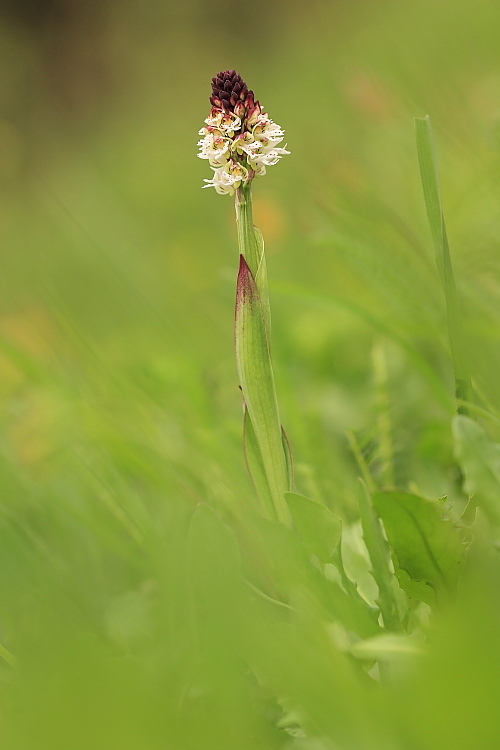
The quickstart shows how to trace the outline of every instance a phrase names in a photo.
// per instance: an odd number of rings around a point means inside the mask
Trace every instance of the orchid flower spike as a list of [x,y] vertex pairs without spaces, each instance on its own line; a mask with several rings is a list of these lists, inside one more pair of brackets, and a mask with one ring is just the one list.
[[291,152],[277,145],[283,141],[284,131],[270,119],[240,76],[233,69],[218,73],[212,80],[211,110],[199,135],[203,136],[199,143],[199,158],[207,159],[214,173],[212,180],[205,179],[206,187],[214,187],[219,194],[233,195],[238,188],[248,185],[254,177],[264,175],[267,167],[276,164],[282,156]]

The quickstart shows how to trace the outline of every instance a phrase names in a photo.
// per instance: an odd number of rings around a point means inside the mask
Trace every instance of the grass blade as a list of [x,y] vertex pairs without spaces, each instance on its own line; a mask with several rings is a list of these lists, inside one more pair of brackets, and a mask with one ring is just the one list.
[[458,295],[453,272],[442,208],[439,180],[430,118],[415,118],[417,149],[423,190],[427,214],[433,240],[437,265],[445,296],[448,332],[455,379],[455,391],[459,413],[466,414],[465,402],[472,401],[472,390],[467,362],[463,327]]

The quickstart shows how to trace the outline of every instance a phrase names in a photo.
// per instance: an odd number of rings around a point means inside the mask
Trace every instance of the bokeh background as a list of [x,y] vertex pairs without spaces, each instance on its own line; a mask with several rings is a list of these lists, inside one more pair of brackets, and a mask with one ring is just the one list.
[[[413,118],[430,114],[435,134],[448,232],[469,340],[470,362],[480,405],[496,411],[499,397],[500,59],[500,5],[494,0],[420,0],[286,1],[172,0],[3,0],[0,12],[0,421],[0,582],[2,605],[2,691],[12,717],[5,730],[5,748],[132,748],[285,747],[271,732],[254,741],[241,705],[211,715],[199,732],[174,725],[189,646],[183,611],[183,577],[177,572],[192,508],[205,501],[229,519],[256,505],[241,451],[241,406],[233,357],[232,321],[237,255],[232,199],[201,188],[208,164],[196,158],[198,131],[209,111],[210,78],[220,69],[235,68],[285,132],[290,154],[254,184],[255,219],[266,239],[273,315],[273,354],[281,414],[294,453],[298,489],[332,507],[347,523],[357,518],[358,471],[345,434],[352,430],[379,486],[417,489],[427,496],[464,500],[452,449],[453,379],[446,339],[445,314],[419,182]],[[138,668],[132,658],[106,670],[109,643],[129,656],[144,646],[148,655]],[[496,746],[478,742],[463,728],[449,747]],[[474,643],[472,619],[457,636],[457,651]],[[436,717],[422,747],[430,748],[444,730]],[[493,685],[487,662],[477,690]],[[12,677],[12,655],[24,654],[17,677]],[[159,676],[153,666],[162,660],[167,666]]]

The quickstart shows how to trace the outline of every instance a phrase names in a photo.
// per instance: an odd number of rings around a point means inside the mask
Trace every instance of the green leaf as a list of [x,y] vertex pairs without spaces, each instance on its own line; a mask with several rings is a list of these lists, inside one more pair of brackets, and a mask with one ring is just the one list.
[[315,502],[298,493],[288,492],[285,497],[289,508],[291,512],[294,525],[305,546],[323,562],[331,562],[334,553],[340,541],[342,525],[340,520],[325,506]]
[[243,429],[244,449],[247,466],[251,477],[264,514],[266,518],[271,519],[275,517],[274,506],[267,479],[263,460],[247,408],[245,406],[244,415],[244,425]]
[[500,446],[492,442],[483,428],[482,428],[469,418],[460,415],[454,418],[452,427],[455,443],[455,454],[465,476],[465,488],[468,494],[473,495],[474,502],[482,508],[490,520],[497,525],[500,523]]
[[397,557],[400,567],[415,581],[428,583],[437,594],[449,591],[456,585],[464,555],[464,548],[458,531],[453,524],[442,516],[442,506],[437,502],[427,500],[412,494],[397,492],[376,493],[373,499],[374,505],[384,524],[388,539]]
[[255,280],[261,302],[263,314],[268,341],[270,340],[271,322],[271,317],[269,295],[268,288],[267,267],[265,253],[264,240],[262,234],[258,228],[254,226],[255,242],[259,259],[256,273],[255,274]]
[[241,254],[237,283],[235,319],[235,341],[237,369],[245,403],[253,428],[256,442],[259,447],[265,474],[273,500],[276,516],[283,523],[290,523],[289,511],[283,495],[288,489],[288,473],[282,440],[282,434],[265,323],[259,295],[254,278],[243,256]]
[[294,470],[293,459],[289,442],[286,434],[282,426],[281,430],[282,436],[282,441],[283,449],[285,457],[287,473],[288,481],[288,490],[292,492],[294,491]]
[[455,376],[456,394],[459,405],[458,412],[465,413],[463,402],[472,401],[471,395],[472,391],[467,360],[463,327],[458,295],[450,255],[442,208],[438,172],[434,149],[432,130],[429,117],[415,119],[417,149],[423,190],[427,214],[433,240],[437,265],[444,291],[446,306],[449,341]]
[[360,659],[390,661],[398,661],[405,656],[415,656],[423,653],[423,649],[421,644],[413,638],[404,635],[390,634],[384,634],[368,639],[359,641],[351,645],[349,650],[352,655]]
[[442,281],[444,279],[444,256],[446,252],[444,222],[441,201],[440,187],[431,126],[429,115],[424,118],[415,118],[416,139],[421,178],[426,210],[436,255],[436,261]]
[[396,555],[392,555],[395,569],[395,574],[400,586],[410,599],[425,603],[431,607],[435,606],[436,600],[434,589],[429,586],[426,582],[412,579],[406,571],[399,566],[399,563]]
[[401,627],[393,583],[393,575],[389,567],[390,551],[381,529],[379,519],[376,515],[372,506],[370,497],[367,491],[362,491],[360,498],[360,511],[364,540],[371,562],[373,577],[377,584],[379,591],[377,602],[382,613],[385,627],[391,630],[400,630]]
[[292,605],[296,596],[303,597],[309,602],[312,611],[316,610],[319,617],[326,618],[334,618],[347,630],[356,633],[361,637],[369,637],[380,633],[380,627],[377,622],[378,611],[369,607],[363,600],[350,596],[334,581],[327,579],[320,570],[311,563],[309,548],[288,528],[283,525],[260,518],[255,520],[253,547],[254,551],[260,548],[260,572],[264,581],[271,581],[276,588],[271,595],[283,601],[289,600]]

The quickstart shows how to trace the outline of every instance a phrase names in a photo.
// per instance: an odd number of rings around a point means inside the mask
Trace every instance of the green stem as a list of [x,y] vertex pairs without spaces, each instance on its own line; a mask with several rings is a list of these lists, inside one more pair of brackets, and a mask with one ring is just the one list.
[[270,316],[266,268],[263,242],[260,234],[253,224],[251,190],[249,185],[236,190],[235,201],[239,249],[241,258],[238,278],[235,323],[235,337],[237,368],[246,410],[244,426],[244,437],[247,462],[265,514],[270,514],[284,524],[290,525],[290,515],[284,494],[293,487],[284,447],[270,354]]
[[235,198],[235,204],[239,249],[245,260],[255,280],[256,279],[261,259],[260,257],[258,243],[253,222],[251,184],[236,189]]

